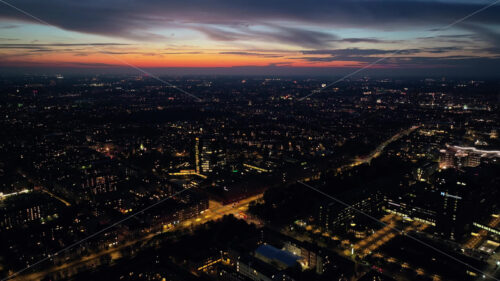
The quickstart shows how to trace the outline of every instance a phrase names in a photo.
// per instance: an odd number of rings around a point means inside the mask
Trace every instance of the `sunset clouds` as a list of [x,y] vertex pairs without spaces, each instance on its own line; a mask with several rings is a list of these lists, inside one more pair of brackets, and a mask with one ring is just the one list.
[[380,65],[407,69],[440,66],[469,71],[472,64],[482,61],[488,65],[499,60],[500,26],[500,5],[493,6],[448,29],[437,32],[433,31],[449,24],[487,5],[491,1],[423,1],[415,0],[383,1],[379,0],[351,1],[224,1],[220,0],[208,1],[196,0],[168,1],[152,0],[68,1],[50,0],[46,1],[18,0],[10,3],[50,24],[45,25],[5,5],[0,4],[0,66],[64,66],[77,67],[82,64],[120,66],[120,59],[144,67],[219,67],[280,65],[284,67],[358,67],[402,48],[393,59]]

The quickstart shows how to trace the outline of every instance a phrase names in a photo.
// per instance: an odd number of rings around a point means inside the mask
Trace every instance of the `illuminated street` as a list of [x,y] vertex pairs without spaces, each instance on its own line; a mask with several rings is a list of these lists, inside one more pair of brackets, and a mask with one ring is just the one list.
[[[380,220],[387,224],[382,228],[377,231],[366,238],[356,243],[353,247],[356,254],[361,257],[364,257],[374,252],[383,245],[388,242],[399,234],[395,230],[397,222],[403,219],[392,214],[387,214]],[[416,221],[412,221],[411,224],[403,229],[403,233],[407,233],[415,230],[420,231],[424,230],[429,226],[427,225]]]
[[[86,266],[98,263],[98,259],[103,256],[109,254],[115,257],[120,257],[119,251],[138,242],[144,242],[150,240],[159,235],[167,231],[175,231],[188,228],[205,223],[209,221],[214,221],[219,219],[226,215],[233,215],[239,217],[246,216],[245,212],[248,210],[248,205],[252,202],[261,199],[263,194],[259,194],[240,201],[236,203],[227,205],[222,205],[214,201],[210,201],[210,208],[195,218],[188,220],[177,226],[166,230],[154,233],[150,233],[144,236],[134,240],[128,241],[123,244],[100,251],[87,256],[82,256],[75,260],[66,262],[59,266],[53,266],[37,272],[23,274],[11,279],[20,281],[29,280],[39,280],[48,275],[63,270],[69,271],[73,268],[77,268],[81,266]],[[252,220],[252,222],[261,223],[257,221]],[[45,265],[39,265],[42,267]]]

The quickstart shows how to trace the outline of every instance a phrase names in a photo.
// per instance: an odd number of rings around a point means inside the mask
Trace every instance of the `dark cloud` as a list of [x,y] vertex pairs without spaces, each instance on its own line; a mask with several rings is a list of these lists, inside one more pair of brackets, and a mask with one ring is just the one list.
[[[84,50],[87,56],[90,53],[83,47],[87,47],[91,48],[95,47],[114,46],[129,46],[129,44],[113,43],[87,43],[89,44],[81,43],[51,43],[47,44],[39,43],[22,44],[4,43],[0,43],[0,49],[15,50],[23,50],[27,53],[20,52],[13,56],[21,56],[24,54],[47,53],[64,52],[75,52],[75,55],[82,56],[82,53]],[[128,54],[133,53],[140,54],[137,52],[121,52],[113,51],[105,50],[107,51],[102,51],[96,48],[95,52],[103,53],[108,54]],[[147,54],[145,53],[140,53],[141,54]]]
[[455,46],[449,46],[445,47],[439,47],[416,49],[370,49],[348,48],[344,49],[322,50],[306,50],[302,51],[302,54],[307,55],[326,55],[329,57],[308,57],[312,61],[323,61],[346,60],[350,60],[357,59],[363,61],[372,56],[378,56],[382,55],[393,56],[402,56],[413,55],[421,53],[429,53],[440,54],[454,51],[458,51],[463,50],[463,47]]
[[454,34],[452,35],[444,35],[432,36],[422,37],[418,37],[416,38],[422,40],[435,39],[439,39],[443,40],[450,39],[462,39],[466,38],[467,39],[473,38],[476,36],[472,34]]
[[344,38],[336,41],[338,42],[357,43],[384,43],[393,42],[395,41],[390,41],[382,40],[374,38]]
[[304,47],[317,48],[328,46],[340,37],[328,33],[309,30],[289,27],[278,27],[274,33],[268,32],[266,33],[262,32],[255,34],[262,36],[265,41],[265,39],[297,45]]
[[499,48],[500,50],[500,33],[494,31],[488,27],[486,26],[476,24],[468,23],[463,23],[459,24],[464,28],[475,33],[479,37],[488,42],[493,47]]
[[425,48],[422,50],[423,52],[436,53],[444,53],[454,51],[458,51],[463,50],[463,47],[449,46],[451,47],[441,47],[429,48]]
[[459,34],[455,35],[445,35],[437,36],[419,37],[415,39],[425,42],[433,41],[431,43],[439,42],[451,44],[458,44],[462,45],[469,44],[476,42],[481,39],[475,34]]
[[19,27],[18,25],[2,25],[1,27],[0,25],[0,29],[13,29]]
[[0,44],[0,48],[7,49],[30,49],[48,47],[74,47],[76,46],[81,47],[102,46],[127,46],[131,44],[111,43],[58,43],[40,44],[34,43],[32,44]]
[[[369,27],[373,29],[400,29],[434,25],[438,27],[446,25],[483,7],[485,3],[469,2],[459,2],[408,0],[404,1],[358,0],[318,0],[314,1],[292,0],[256,0],[252,1],[242,0],[215,0],[211,1],[201,0],[172,0],[168,1],[158,0],[128,1],[111,0],[107,1],[95,0],[80,1],[72,0],[65,1],[51,0],[42,1],[34,0],[20,0],[15,2],[16,6],[54,25],[67,30],[145,40],[166,40],[164,36],[156,34],[151,31],[159,27],[180,27],[196,29],[216,40],[239,40],[241,34],[220,29],[198,27],[194,24],[220,25],[237,29],[255,25],[272,25],[278,22],[290,22],[327,27]],[[318,34],[309,36],[305,30],[282,28],[282,35],[278,30],[270,35],[260,31],[261,38],[268,39],[272,36],[276,41],[292,43],[298,41],[298,45],[318,46],[324,43]],[[500,24],[500,7],[496,5],[466,20],[475,24]],[[35,21],[7,6],[0,10],[0,17],[22,20]],[[305,37],[304,39],[292,40],[292,35]]]
[[237,55],[256,56],[259,56],[263,54],[258,53],[242,51],[227,51],[225,52],[219,52],[219,54]]
[[271,54],[261,53],[252,52],[240,51],[227,51],[225,52],[219,52],[219,54],[234,55],[253,56],[263,57],[272,58],[282,57],[282,55]]
[[[377,62],[377,65],[407,65],[425,65],[423,64],[433,65],[436,63],[440,65],[446,65],[456,59],[460,61],[465,61],[465,59],[474,59],[477,57],[455,56],[446,55],[446,53],[463,50],[463,47],[442,47],[415,49],[390,50],[378,49],[360,49],[354,48],[330,50],[307,50],[301,52],[306,56],[296,57],[293,59],[304,60],[311,62],[323,62],[346,61],[350,61],[354,64],[363,63],[370,63]],[[442,54],[442,57],[428,57],[418,54],[427,54],[425,53]],[[312,55],[323,55],[321,56],[310,56]]]
[[[380,58],[374,57],[345,57],[341,58],[335,57],[311,57],[305,56],[298,59],[314,62],[352,61],[352,67],[359,67],[359,61],[365,65],[377,61],[377,65],[376,68],[395,68],[404,72],[415,73],[414,69],[428,69],[447,68],[454,69],[458,72],[473,74],[476,71],[480,71],[484,73],[486,70],[495,72],[496,67],[494,66],[500,62],[500,57],[497,58],[493,57],[489,58],[465,56],[448,56],[436,58],[434,57],[416,56],[408,57],[389,57],[384,60],[376,61]],[[492,73],[486,73],[490,76],[498,76],[498,74]]]
[[407,55],[410,54],[414,54],[422,51],[419,49],[411,49],[395,50],[373,49],[346,48],[348,49],[323,50],[308,50],[302,51],[303,54],[312,55],[329,55],[333,57],[355,57],[362,56],[381,55],[385,55],[394,53]]
[[340,37],[329,33],[291,27],[285,27],[274,24],[270,24],[266,26],[266,30],[257,30],[245,25],[237,25],[232,27],[232,31],[224,30],[213,25],[195,26],[193,28],[204,33],[210,38],[214,40],[223,41],[250,40],[254,41],[258,40],[263,41],[280,43],[296,45],[308,48],[316,48],[327,47],[331,45],[331,43],[337,41]]
[[92,63],[74,62],[70,62],[66,64],[71,65],[87,67],[106,67],[104,68],[113,67],[120,67],[120,65],[113,64],[101,63]]
[[196,51],[189,51],[185,52],[164,52],[160,54],[171,55],[177,55],[194,54],[201,54],[204,52]]
[[496,47],[500,45],[500,33],[496,31],[488,26],[484,24],[480,24],[468,22],[462,22],[456,25],[466,31],[472,32],[469,34],[458,34],[423,37],[416,38],[422,40],[432,40],[444,42],[461,44],[462,43],[468,43],[481,41],[487,43],[493,47]]

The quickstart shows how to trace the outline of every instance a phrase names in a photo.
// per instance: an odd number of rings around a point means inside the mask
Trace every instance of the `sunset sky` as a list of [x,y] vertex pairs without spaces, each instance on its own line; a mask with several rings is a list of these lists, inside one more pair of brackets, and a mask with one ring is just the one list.
[[481,0],[455,0],[431,1],[409,0],[390,1],[372,0],[315,1],[293,0],[256,0],[252,1],[232,0],[140,0],[2,0],[34,16],[30,17],[0,1],[0,66],[3,70],[11,68],[86,68],[127,67],[124,62],[145,68],[212,68],[257,67],[273,69],[356,69],[401,49],[400,53],[372,67],[378,69],[398,69],[402,71],[420,73],[425,70],[446,69],[460,74],[497,72],[500,60],[500,3],[444,30],[438,30],[494,2]]

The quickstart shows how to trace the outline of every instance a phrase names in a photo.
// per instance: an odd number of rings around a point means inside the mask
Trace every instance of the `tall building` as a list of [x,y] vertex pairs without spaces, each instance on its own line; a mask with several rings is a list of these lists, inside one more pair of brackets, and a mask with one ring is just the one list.
[[435,186],[437,193],[441,199],[440,202],[441,203],[437,213],[437,230],[439,234],[451,240],[457,240],[465,230],[465,228],[469,222],[470,213],[468,212],[466,207],[470,201],[470,193],[471,191],[467,183],[459,179],[458,173],[452,171],[448,171],[445,173],[441,173],[436,180]]
[[213,172],[215,168],[221,168],[226,164],[225,153],[218,142],[217,142],[215,137],[208,137],[198,138],[198,136],[195,140],[195,169],[196,173],[207,174]]
[[195,142],[195,146],[194,150],[195,154],[195,172],[199,174],[201,170],[200,165],[200,148],[199,150],[200,144],[200,139],[197,137],[196,136]]
[[200,161],[201,169],[202,173],[209,173],[213,171],[213,155],[214,153],[212,144],[212,140],[204,138],[201,142],[201,148],[199,145],[200,153]]

